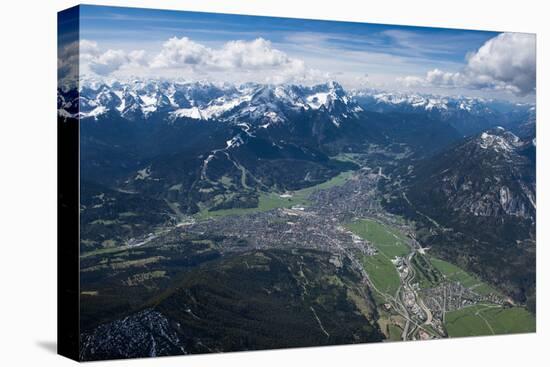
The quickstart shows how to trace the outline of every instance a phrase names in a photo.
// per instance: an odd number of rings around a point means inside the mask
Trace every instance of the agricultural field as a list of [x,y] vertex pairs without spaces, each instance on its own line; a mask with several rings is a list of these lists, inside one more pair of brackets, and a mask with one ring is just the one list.
[[449,337],[476,336],[505,334],[534,332],[536,329],[536,321],[534,316],[525,309],[521,307],[504,307],[496,305],[487,305],[480,304],[447,313],[445,324]]
[[426,255],[416,253],[412,259],[411,263],[415,271],[415,281],[418,282],[420,289],[432,288],[440,284],[443,279],[442,273],[437,269]]
[[433,257],[429,257],[430,261],[434,267],[438,270],[444,275],[446,279],[459,282],[465,287],[469,288],[477,293],[481,295],[494,294],[499,294],[499,292],[485,283],[479,279],[463,270],[455,265],[440,259]]
[[377,248],[378,252],[375,256],[363,256],[361,260],[363,265],[375,287],[381,292],[386,294],[393,295],[396,293],[400,285],[400,279],[394,264],[390,261],[397,256],[404,256],[408,253],[409,249],[405,242],[405,238],[398,232],[384,225],[369,219],[362,219],[346,225],[348,229],[357,235],[373,244]]
[[400,279],[394,265],[383,255],[379,253],[379,254],[372,256],[363,256],[361,261],[368,274],[370,279],[378,290],[386,294],[394,295],[397,291],[400,285]]
[[386,337],[390,341],[398,341],[402,340],[403,326],[405,320],[400,316],[393,316],[385,311],[380,311],[380,316],[378,322],[380,328]]
[[372,243],[379,251],[379,252],[390,260],[397,256],[404,256],[408,254],[409,248],[406,243],[406,239],[401,233],[394,229],[370,219],[361,219],[347,225],[348,229],[364,239]]

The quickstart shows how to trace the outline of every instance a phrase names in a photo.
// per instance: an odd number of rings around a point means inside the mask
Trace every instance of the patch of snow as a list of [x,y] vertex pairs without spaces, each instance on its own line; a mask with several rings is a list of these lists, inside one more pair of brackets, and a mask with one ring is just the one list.
[[197,107],[192,107],[190,108],[185,108],[179,109],[171,113],[171,116],[176,117],[186,117],[196,119],[200,119],[198,120],[204,119],[199,108]]
[[140,95],[139,97],[143,103],[141,106],[142,110],[142,112],[146,115],[147,115],[157,110],[158,104],[157,98],[147,95]]
[[140,99],[142,100],[144,105],[146,106],[155,105],[157,100],[155,99],[157,98],[146,95],[140,95]]
[[138,171],[134,179],[135,180],[145,180],[150,178],[151,174],[151,168],[150,166]]
[[250,95],[247,95],[227,100],[226,97],[221,97],[211,102],[201,113],[206,119],[210,119],[214,117],[217,117],[228,111],[229,111],[245,102],[250,101],[251,97]]
[[121,91],[114,91],[115,95],[120,99],[121,103],[120,105],[115,108],[120,112],[123,112],[125,108],[126,104],[126,101],[123,95],[123,92]]
[[240,135],[238,135],[227,141],[226,142],[226,149],[228,149],[233,147],[237,147],[243,144],[243,141]]
[[318,109],[322,106],[327,104],[329,93],[324,93],[320,92],[322,93],[318,93],[308,96],[306,99],[309,106],[314,109]]
[[283,118],[279,116],[276,112],[272,111],[269,111],[264,113],[264,116],[270,119],[272,121],[270,122],[276,123],[283,122],[284,120]]
[[58,109],[58,114],[63,117],[70,118],[75,116],[64,109]]
[[459,109],[465,110],[467,111],[471,111],[471,105],[467,104],[463,101],[461,101],[459,105]]
[[97,117],[107,112],[108,110],[106,107],[102,106],[97,106],[97,107],[93,109],[93,110],[87,113],[81,113],[81,117],[84,118],[95,117],[93,118],[97,119]]
[[509,152],[514,150],[514,148],[520,146],[522,143],[517,136],[510,132],[505,132],[505,137],[497,135],[490,134],[486,132],[483,132],[480,137],[481,141],[480,141],[479,145],[482,149],[486,149],[491,148],[498,152]]

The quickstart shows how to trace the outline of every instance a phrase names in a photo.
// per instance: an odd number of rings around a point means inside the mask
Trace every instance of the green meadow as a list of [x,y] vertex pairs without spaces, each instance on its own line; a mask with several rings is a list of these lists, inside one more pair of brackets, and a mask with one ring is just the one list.
[[260,193],[258,206],[254,208],[240,208],[224,209],[213,211],[203,209],[194,216],[198,219],[203,219],[227,216],[230,215],[243,215],[253,213],[266,211],[278,208],[290,208],[294,206],[305,206],[309,204],[309,196],[315,191],[341,185],[352,176],[353,171],[346,171],[336,176],[329,180],[319,184],[299,190],[288,192],[284,195],[273,192],[264,192]]
[[491,305],[485,305],[479,304],[455,311],[447,312],[445,319],[445,326],[449,337],[477,336],[534,332],[536,329],[536,321],[534,316],[525,309],[521,307],[506,307]]

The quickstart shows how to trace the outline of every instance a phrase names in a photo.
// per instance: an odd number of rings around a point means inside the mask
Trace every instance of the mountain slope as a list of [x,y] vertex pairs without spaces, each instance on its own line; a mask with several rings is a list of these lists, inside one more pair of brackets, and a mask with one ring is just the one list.
[[[143,310],[120,320],[104,324],[83,334],[81,344],[81,355],[84,360],[90,360],[177,354],[236,351],[382,341],[383,336],[374,321],[376,316],[368,288],[359,283],[360,276],[346,263],[337,266],[330,262],[330,254],[317,251],[296,249],[291,252],[277,250],[257,251],[223,259],[188,273],[178,285]],[[147,347],[134,348],[134,341],[140,341]]]
[[535,281],[535,240],[536,190],[535,163],[531,156],[532,142],[521,139],[500,127],[477,135],[449,149],[435,158],[419,162],[404,178],[404,184],[393,186],[393,199],[385,203],[391,210],[404,214],[417,222],[420,241],[430,246],[435,253],[479,274],[485,279],[504,290],[518,301],[524,302],[534,293]]

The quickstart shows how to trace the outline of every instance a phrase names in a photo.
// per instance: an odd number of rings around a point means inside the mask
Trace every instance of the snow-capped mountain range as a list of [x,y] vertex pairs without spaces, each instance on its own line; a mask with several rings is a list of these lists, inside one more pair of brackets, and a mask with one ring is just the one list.
[[411,110],[419,110],[430,111],[434,110],[445,111],[456,109],[457,110],[463,110],[471,112],[476,111],[484,111],[488,113],[487,100],[469,97],[446,97],[429,95],[396,93],[369,91],[352,91],[353,98],[364,99],[372,104],[373,109],[381,109],[390,107],[399,108],[407,108]]
[[[226,84],[216,84],[208,82],[198,82],[184,83],[160,81],[137,81],[126,83],[115,82],[111,84],[87,81],[80,86],[78,100],[66,98],[67,93],[60,93],[58,103],[61,116],[78,116],[83,119],[100,117],[109,113],[115,113],[127,119],[143,118],[147,119],[157,113],[165,113],[171,121],[181,118],[188,118],[201,120],[242,121],[254,121],[261,127],[267,127],[271,124],[287,121],[289,113],[293,112],[322,110],[330,114],[334,124],[338,126],[341,120],[362,111],[361,107],[351,99],[338,83],[330,82],[314,86],[284,85],[269,85],[249,83],[237,86]],[[71,108],[79,104],[79,112],[70,114]]]
[[426,94],[390,92],[382,92],[374,90],[354,90],[350,92],[350,96],[361,103],[362,106],[366,106],[370,110],[380,112],[396,111],[405,112],[432,111],[442,113],[450,113],[462,111],[477,115],[492,114],[499,112],[508,112],[516,110],[527,111],[535,111],[535,104],[523,103],[515,103],[475,97],[463,96],[442,96]]
[[468,97],[446,97],[430,95],[382,92],[374,90],[357,90],[345,91],[339,83],[333,81],[312,86],[294,85],[271,85],[251,83],[236,85],[205,82],[187,82],[148,80],[119,81],[109,82],[86,79],[80,84],[79,91],[59,91],[58,100],[59,115],[66,117],[78,117],[85,120],[116,116],[129,120],[147,120],[154,117],[173,122],[179,119],[216,120],[256,128],[265,128],[290,121],[303,112],[322,114],[337,127],[347,119],[361,117],[364,111],[383,113],[393,112],[423,114],[431,118],[447,121],[461,133],[467,135],[498,125],[509,127],[514,124],[535,119],[535,105],[523,104]]
[[[401,113],[421,115],[428,118],[449,123],[463,136],[468,136],[484,130],[500,126],[504,126],[509,129],[516,130],[519,125],[535,120],[536,108],[534,104],[524,103],[519,103],[464,96],[442,96],[413,93],[397,93],[381,92],[373,90],[360,90],[350,92],[351,97],[365,110],[380,113]],[[533,129],[527,128],[526,132],[531,134]]]

